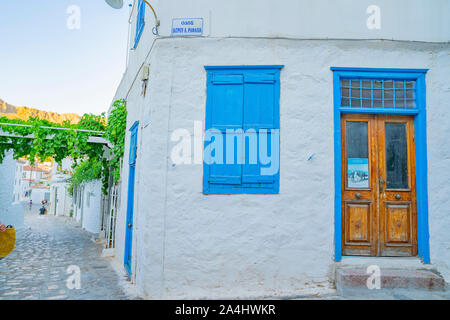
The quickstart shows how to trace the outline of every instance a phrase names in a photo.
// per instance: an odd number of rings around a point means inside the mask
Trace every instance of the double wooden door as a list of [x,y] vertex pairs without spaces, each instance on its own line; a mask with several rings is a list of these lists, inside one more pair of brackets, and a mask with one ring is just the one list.
[[414,126],[414,118],[406,116],[372,115],[343,115],[341,119],[342,175],[342,248],[343,255],[380,256],[417,256],[417,221],[415,173]]

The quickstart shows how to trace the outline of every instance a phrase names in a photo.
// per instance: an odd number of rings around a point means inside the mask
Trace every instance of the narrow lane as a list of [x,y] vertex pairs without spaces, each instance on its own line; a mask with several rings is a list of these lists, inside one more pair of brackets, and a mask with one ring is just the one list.
[[[44,216],[38,216],[38,206],[33,206],[32,211],[25,207],[25,223],[29,228],[19,232],[14,252],[0,262],[0,300],[23,299],[53,299],[57,300],[74,299],[100,299],[104,300],[119,299],[131,299],[123,290],[124,276],[119,276],[111,266],[109,258],[101,258],[102,247],[91,240],[92,235],[82,229],[72,220],[66,217]],[[77,269],[80,276],[77,283]],[[79,289],[76,288],[79,282]]]

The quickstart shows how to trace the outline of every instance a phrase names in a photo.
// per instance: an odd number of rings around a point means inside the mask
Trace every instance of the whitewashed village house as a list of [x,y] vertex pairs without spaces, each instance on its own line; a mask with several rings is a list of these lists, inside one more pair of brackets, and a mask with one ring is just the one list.
[[[425,268],[437,270],[450,282],[450,146],[449,102],[450,98],[450,5],[448,0],[312,1],[150,0],[160,22],[159,28],[151,9],[141,0],[135,0],[131,11],[128,65],[115,98],[126,98],[128,111],[126,147],[122,173],[121,202],[116,229],[116,257],[124,266],[131,280],[149,298],[255,297],[267,295],[294,295],[332,288],[336,268],[372,264],[404,270]],[[229,146],[225,141],[230,129],[233,135]],[[247,144],[239,145],[239,138],[244,138]]]
[[100,235],[102,228],[102,221],[103,217],[102,204],[103,198],[101,182],[97,180],[84,183],[80,186],[74,188],[72,197],[68,190],[72,173],[73,160],[70,158],[64,158],[61,164],[54,162],[52,169],[51,191],[50,202],[50,214],[58,216],[65,216],[73,218],[83,229],[95,235]]
[[26,189],[25,198],[24,200],[28,201],[32,200],[33,204],[40,204],[44,200],[50,201],[50,189],[48,185],[49,181],[50,172],[43,168],[37,165],[31,166],[29,163],[23,166],[23,170],[22,189]]
[[4,224],[13,226],[17,229],[20,229],[24,227],[24,212],[22,204],[17,201],[17,197],[14,191],[14,187],[17,182],[16,174],[17,172],[17,161],[13,159],[13,153],[8,151],[2,163],[0,163],[0,204],[1,202],[0,211],[0,221]]

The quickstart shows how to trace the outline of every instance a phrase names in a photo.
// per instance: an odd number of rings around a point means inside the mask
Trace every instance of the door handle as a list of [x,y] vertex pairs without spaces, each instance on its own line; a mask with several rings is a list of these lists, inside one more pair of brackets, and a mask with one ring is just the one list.
[[379,184],[379,193],[383,193],[383,188],[384,180],[380,175]]
[[130,223],[128,223],[128,228],[131,228],[132,226],[132,224]]

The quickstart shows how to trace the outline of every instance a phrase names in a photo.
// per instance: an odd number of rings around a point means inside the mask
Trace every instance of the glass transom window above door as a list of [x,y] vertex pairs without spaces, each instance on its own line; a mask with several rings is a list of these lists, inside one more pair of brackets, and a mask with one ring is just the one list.
[[416,95],[415,91],[416,87],[416,81],[412,80],[394,80],[372,79],[341,79],[340,85],[341,87],[341,100],[340,102],[342,107],[365,108],[397,108],[401,109],[412,108],[416,107]]

